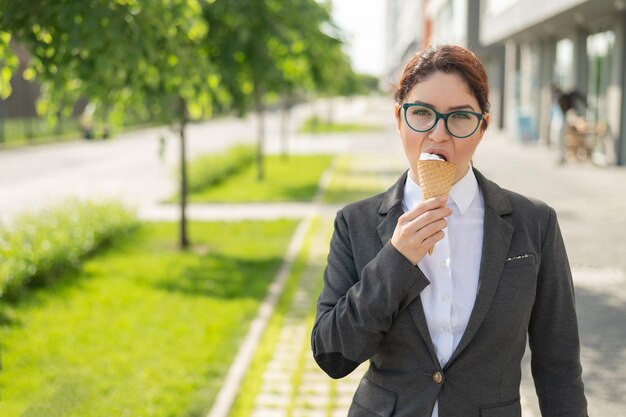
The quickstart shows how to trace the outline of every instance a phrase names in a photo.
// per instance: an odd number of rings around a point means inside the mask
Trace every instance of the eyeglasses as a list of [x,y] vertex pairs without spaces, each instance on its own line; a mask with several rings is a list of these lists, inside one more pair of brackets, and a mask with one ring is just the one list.
[[407,125],[413,130],[419,132],[426,132],[434,128],[440,119],[443,119],[447,132],[454,137],[462,139],[470,136],[475,133],[484,117],[485,113],[480,113],[464,110],[457,110],[443,114],[426,104],[408,103],[404,103],[402,106]]

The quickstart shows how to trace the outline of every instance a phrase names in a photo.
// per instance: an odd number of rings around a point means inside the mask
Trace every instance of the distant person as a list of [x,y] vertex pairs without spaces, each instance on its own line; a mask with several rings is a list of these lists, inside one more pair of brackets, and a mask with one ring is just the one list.
[[574,128],[577,120],[579,120],[579,112],[587,106],[587,101],[585,95],[576,89],[564,92],[557,87],[554,87],[553,92],[562,114],[562,124],[559,136],[558,151],[558,161],[561,165],[566,162],[566,149],[565,138],[568,132],[569,131]]
[[[587,417],[587,403],[581,378],[580,347],[571,273],[555,210],[541,202],[501,188],[472,166],[472,158],[490,123],[487,74],[483,65],[472,52],[459,46],[443,45],[422,50],[408,61],[395,92],[395,120],[408,162],[408,169],[387,192],[350,204],[338,211],[312,334],[312,352],[317,363],[331,377],[341,379],[367,360],[370,366],[355,392],[348,417],[396,416],[401,417],[520,417],[521,362],[528,339],[532,355],[532,371],[542,416]],[[437,156],[452,164],[453,184],[448,196],[423,199],[423,184],[416,169],[422,153]]]

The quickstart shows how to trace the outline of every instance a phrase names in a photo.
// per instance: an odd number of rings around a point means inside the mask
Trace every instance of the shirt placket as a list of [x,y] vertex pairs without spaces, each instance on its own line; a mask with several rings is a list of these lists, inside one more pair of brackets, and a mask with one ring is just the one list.
[[454,341],[452,317],[452,296],[453,292],[450,255],[450,242],[448,238],[448,230],[444,228],[445,237],[439,243],[436,251],[438,272],[441,279],[438,283],[436,296],[437,298],[438,321],[441,327],[439,330],[439,339],[437,349],[438,358],[442,367],[445,366],[452,354]]

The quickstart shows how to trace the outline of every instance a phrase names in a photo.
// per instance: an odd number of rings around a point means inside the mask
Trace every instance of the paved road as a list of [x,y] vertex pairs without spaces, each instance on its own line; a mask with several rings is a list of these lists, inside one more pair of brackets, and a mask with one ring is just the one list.
[[[5,150],[0,152],[0,211],[2,218],[8,218],[25,209],[39,209],[69,197],[90,198],[119,198],[133,205],[140,205],[157,202],[171,195],[175,190],[175,172],[179,156],[177,135],[166,127],[127,132],[109,141],[79,141],[21,149]],[[227,147],[238,141],[252,140],[254,128],[250,120],[225,119],[199,125],[192,125],[188,130],[190,155],[216,151]],[[159,152],[161,136],[165,144],[162,157]]]

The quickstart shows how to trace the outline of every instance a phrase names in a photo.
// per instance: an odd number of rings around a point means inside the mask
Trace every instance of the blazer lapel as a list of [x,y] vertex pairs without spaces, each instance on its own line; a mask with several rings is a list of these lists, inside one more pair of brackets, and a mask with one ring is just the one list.
[[467,346],[475,335],[486,316],[495,295],[502,273],[513,235],[513,227],[501,217],[512,213],[512,208],[509,200],[503,194],[498,186],[484,177],[478,171],[474,170],[484,198],[485,204],[484,231],[482,256],[479,274],[479,281],[476,299],[467,327],[457,347],[448,362],[449,365]]
[[[383,218],[377,229],[382,245],[384,245],[391,239],[399,218],[404,213],[402,203],[404,188],[407,176],[407,170],[399,179],[385,194],[379,210],[379,213]],[[420,297],[417,297],[415,301],[410,304],[408,308],[412,317],[421,336],[428,348],[434,361],[438,361],[433,343],[432,342]]]
[[407,170],[390,189],[386,191],[379,209],[379,213],[382,217],[382,222],[378,225],[377,230],[383,246],[391,239],[399,218],[403,213],[402,202],[404,185],[407,177]]

